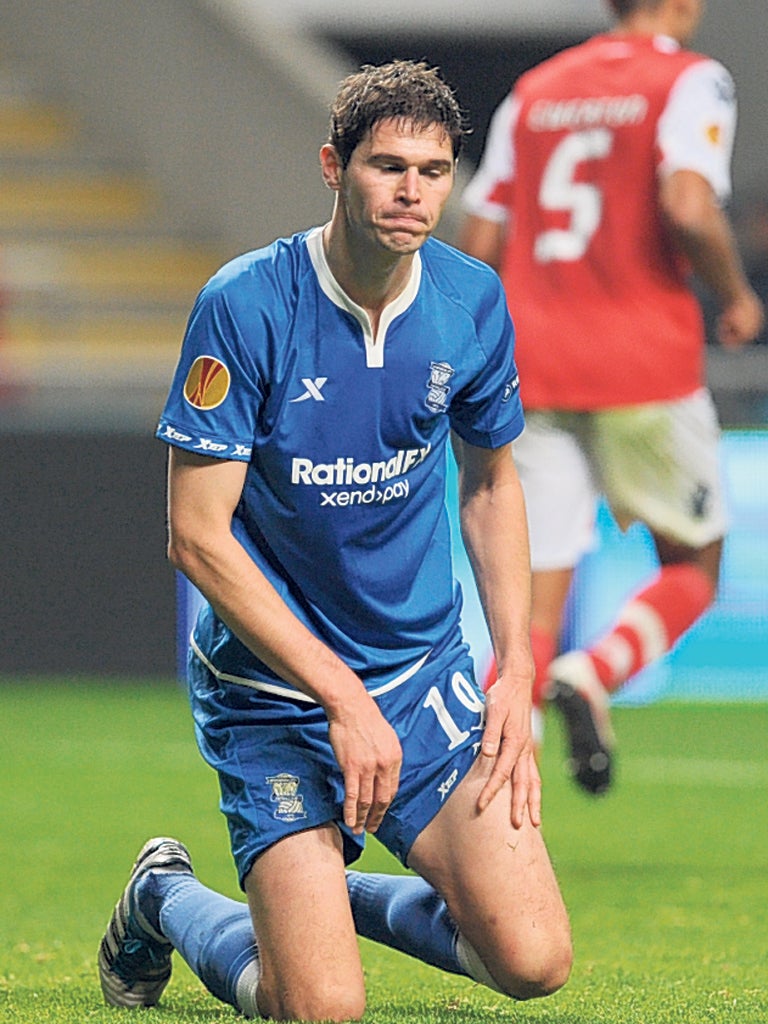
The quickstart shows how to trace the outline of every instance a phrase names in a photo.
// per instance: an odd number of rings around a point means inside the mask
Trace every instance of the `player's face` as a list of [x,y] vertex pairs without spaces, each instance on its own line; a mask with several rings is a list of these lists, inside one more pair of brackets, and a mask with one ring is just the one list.
[[[339,192],[348,232],[394,254],[406,255],[419,249],[436,227],[454,183],[455,163],[450,139],[441,127],[418,128],[392,119],[376,124],[370,134],[356,147],[346,168],[335,165],[336,185],[326,178],[327,183]],[[330,156],[333,161],[335,152],[329,146]]]

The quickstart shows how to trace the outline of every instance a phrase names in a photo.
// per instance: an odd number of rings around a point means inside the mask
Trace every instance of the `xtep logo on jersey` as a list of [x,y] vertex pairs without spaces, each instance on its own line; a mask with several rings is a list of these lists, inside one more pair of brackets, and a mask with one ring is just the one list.
[[301,383],[305,386],[305,391],[299,396],[290,400],[290,403],[296,403],[305,401],[311,398],[317,401],[325,401],[324,397],[321,392],[328,379],[327,377],[318,377],[313,379],[309,378],[301,378]]

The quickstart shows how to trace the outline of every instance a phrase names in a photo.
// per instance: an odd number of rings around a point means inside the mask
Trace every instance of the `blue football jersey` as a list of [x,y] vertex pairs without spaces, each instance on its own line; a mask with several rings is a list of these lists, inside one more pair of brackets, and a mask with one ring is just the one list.
[[[469,444],[496,448],[514,439],[524,427],[513,350],[513,330],[500,280],[488,267],[431,238],[414,257],[409,285],[383,312],[376,338],[366,313],[341,290],[326,264],[320,227],[231,260],[206,284],[193,307],[172,388],[156,435],[167,443],[204,455],[249,463],[243,493],[232,523],[234,534],[300,620],[336,652],[376,693],[405,679],[430,657],[457,642],[462,595],[453,575],[449,520],[445,502],[448,436],[451,428]],[[192,646],[220,678],[294,696],[299,693],[262,664],[205,605],[194,630]]]

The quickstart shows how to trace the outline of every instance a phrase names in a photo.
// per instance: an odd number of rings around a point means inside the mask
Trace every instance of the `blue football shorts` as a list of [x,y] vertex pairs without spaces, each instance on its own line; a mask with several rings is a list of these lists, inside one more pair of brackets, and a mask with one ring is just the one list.
[[[220,805],[228,823],[231,845],[241,885],[257,856],[283,837],[333,821],[338,825],[343,839],[345,862],[350,864],[362,854],[366,836],[354,834],[343,822],[343,778],[330,744],[327,717],[319,705],[277,696],[242,685],[221,681],[191,650],[189,660],[189,690],[198,744],[204,758],[218,773],[221,795]],[[404,865],[414,841],[469,770],[479,751],[485,719],[485,700],[474,678],[473,662],[464,643],[426,663],[405,682],[375,697],[380,710],[395,730],[402,744],[403,760],[399,789],[375,835]]]

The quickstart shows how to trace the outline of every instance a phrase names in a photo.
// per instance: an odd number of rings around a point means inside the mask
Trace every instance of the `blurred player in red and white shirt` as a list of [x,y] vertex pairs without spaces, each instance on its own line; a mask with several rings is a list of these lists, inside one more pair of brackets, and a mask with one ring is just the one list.
[[[689,285],[692,270],[720,304],[719,341],[732,349],[752,341],[761,329],[764,310],[746,279],[722,203],[728,198],[736,112],[733,80],[722,64],[683,48],[698,26],[704,0],[609,0],[618,22],[614,30],[563,52],[523,75],[494,114],[481,165],[465,193],[461,248],[500,270],[517,330],[516,354],[528,427],[513,447],[528,505],[533,571],[532,647],[536,666],[535,707],[548,698],[564,716],[573,778],[588,792],[602,793],[611,782],[612,750],[608,695],[648,663],[664,654],[710,605],[716,592],[726,517],[718,468],[719,425],[704,379],[704,331],[700,307]],[[659,557],[660,571],[621,609],[611,629],[591,649],[557,655],[565,602],[576,563],[591,546],[596,498],[604,493],[620,525],[643,521],[651,531]]]

